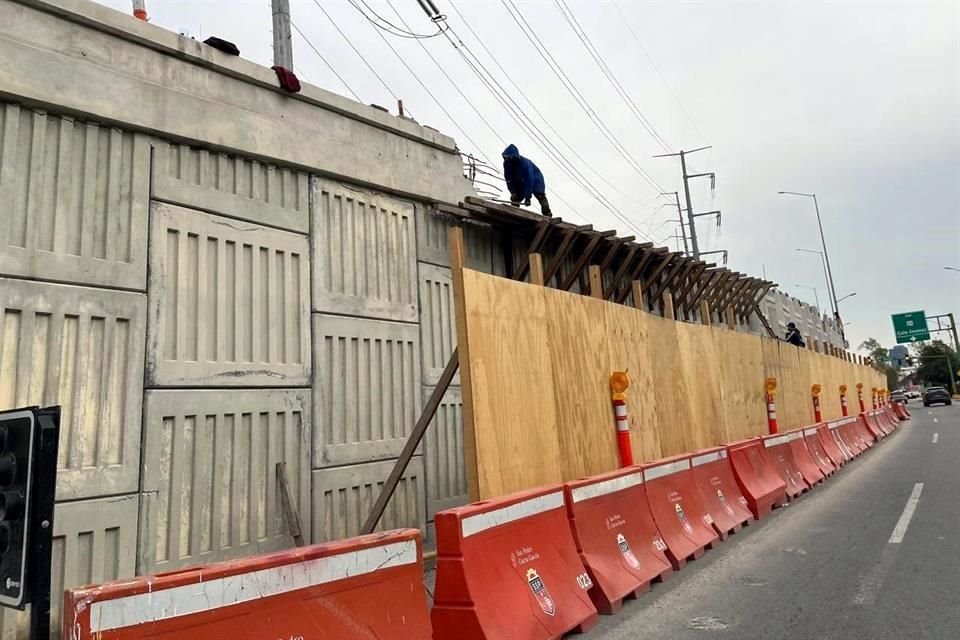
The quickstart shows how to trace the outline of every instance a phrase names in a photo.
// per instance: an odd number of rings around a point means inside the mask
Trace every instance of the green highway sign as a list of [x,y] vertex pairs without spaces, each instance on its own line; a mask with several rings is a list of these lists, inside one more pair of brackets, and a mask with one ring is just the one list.
[[930,335],[926,320],[925,311],[919,311],[891,315],[895,333],[896,341],[898,344],[930,340]]

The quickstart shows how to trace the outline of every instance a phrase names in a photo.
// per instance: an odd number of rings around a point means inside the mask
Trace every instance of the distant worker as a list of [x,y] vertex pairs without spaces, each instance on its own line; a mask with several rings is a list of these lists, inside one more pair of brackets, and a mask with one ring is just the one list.
[[802,348],[805,347],[805,343],[795,323],[789,322],[787,325],[787,333],[784,340],[789,343]]
[[542,216],[552,217],[552,215],[545,192],[545,181],[542,173],[532,161],[520,155],[516,145],[510,144],[502,153],[505,180],[510,194],[511,203],[515,205],[522,203],[528,207],[531,203],[531,196],[536,197],[540,204]]

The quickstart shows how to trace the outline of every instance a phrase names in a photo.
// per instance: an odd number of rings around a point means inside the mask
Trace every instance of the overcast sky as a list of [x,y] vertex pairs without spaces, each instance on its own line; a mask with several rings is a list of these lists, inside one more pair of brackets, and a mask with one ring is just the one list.
[[[392,36],[376,28],[349,2],[323,0],[323,8],[390,88],[383,86],[313,0],[291,0],[293,21],[351,88],[345,87],[299,35],[294,34],[295,67],[306,82],[397,111],[393,91],[417,120],[454,136],[462,150],[497,162],[505,141],[514,143],[543,169],[556,215],[675,246],[676,209],[660,208],[666,201],[632,164],[666,191],[681,190],[679,162],[653,154],[713,145],[690,158],[691,172],[717,172],[715,193],[704,179],[693,182],[694,211],[723,210],[721,229],[709,218],[699,218],[700,251],[728,249],[729,267],[778,282],[784,291],[812,303],[814,286],[824,307],[829,301],[819,256],[794,251],[821,248],[811,199],[776,195],[778,190],[817,192],[838,296],[857,292],[840,306],[853,347],[869,336],[893,344],[890,313],[923,309],[928,313],[960,313],[960,274],[942,267],[960,267],[960,3],[782,2],[564,2],[630,101],[622,99],[554,1],[435,0],[453,32],[505,88],[574,168],[629,221],[622,221],[571,180],[487,90],[444,36],[421,40]],[[270,1],[146,1],[152,23],[202,39],[214,34],[237,43],[244,58],[269,66],[272,59]],[[420,35],[437,31],[414,0],[367,0],[367,9],[402,27],[395,11]],[[507,9],[512,5],[529,24],[586,103],[582,106],[561,83]],[[383,35],[452,117],[446,115],[378,34]],[[615,141],[610,143],[584,110],[590,108]],[[103,4],[129,12],[129,0],[105,0]],[[497,63],[519,84],[523,94],[511,87]],[[429,51],[457,86],[447,80],[424,50]],[[489,124],[484,123],[457,87]]]

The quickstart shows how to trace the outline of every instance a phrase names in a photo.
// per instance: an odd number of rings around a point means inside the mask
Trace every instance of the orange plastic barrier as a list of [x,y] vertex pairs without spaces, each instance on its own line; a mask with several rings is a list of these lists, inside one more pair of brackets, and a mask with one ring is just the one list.
[[119,640],[151,638],[174,638],[178,640],[312,638],[365,639],[373,637],[426,640],[432,636],[423,584],[422,550],[419,530],[399,530],[178,571],[67,591],[64,604],[63,638],[71,640]]
[[812,459],[825,477],[833,474],[839,466],[832,461],[830,456],[824,447],[820,437],[820,432],[822,425],[811,427],[803,428],[804,439]]
[[873,444],[873,438],[869,436],[868,430],[862,428],[860,418],[851,416],[844,419],[844,423],[840,427],[841,431],[846,437],[846,441],[854,447],[861,454],[867,451]]
[[880,415],[883,420],[887,423],[891,433],[899,426],[900,419],[895,414],[892,408],[888,406],[882,409]]
[[682,569],[689,559],[697,559],[719,539],[712,527],[712,518],[703,506],[692,471],[689,457],[677,456],[642,465],[649,506],[659,530],[668,548],[668,554],[675,569]]
[[596,623],[597,612],[587,592],[594,586],[579,557],[569,526],[562,484],[549,486],[436,513],[435,519],[438,555],[433,609],[431,614],[434,640],[554,640],[571,631],[585,631]]
[[867,429],[877,442],[888,435],[886,431],[882,428],[876,418],[875,412],[871,411],[868,411],[861,414]]
[[841,427],[840,420],[826,423],[826,431],[842,454],[846,463],[852,460],[858,455],[846,440],[840,428]]
[[860,441],[864,443],[868,448],[873,447],[877,440],[866,424],[866,421],[863,415],[858,415],[854,423],[854,428]]
[[666,547],[650,511],[640,466],[564,484],[565,501],[576,547],[594,585],[588,592],[599,613],[610,614],[620,609],[623,599],[629,599],[649,589],[651,581],[666,579],[673,571],[669,559],[665,556]]
[[786,434],[789,436],[788,443],[797,469],[802,475],[804,480],[811,488],[824,480],[825,476],[812,456],[807,446],[803,430],[799,429]]
[[826,423],[818,426],[817,430],[821,445],[837,469],[843,466],[851,459],[852,455],[848,455],[842,446],[839,437],[829,427]]
[[757,437],[725,445],[727,450],[736,481],[747,501],[754,518],[759,519],[770,513],[772,509],[786,503],[785,483],[767,459],[762,439]]
[[785,483],[787,496],[793,499],[811,488],[804,479],[802,473],[798,470],[789,445],[790,433],[763,437],[764,445],[768,459]]
[[906,403],[896,402],[893,406],[895,413],[903,420],[910,419],[911,415],[909,411],[908,407]]
[[696,485],[700,492],[703,505],[713,521],[712,525],[721,540],[725,540],[730,534],[738,531],[753,519],[747,502],[735,480],[727,451],[721,447],[701,451],[690,458]]

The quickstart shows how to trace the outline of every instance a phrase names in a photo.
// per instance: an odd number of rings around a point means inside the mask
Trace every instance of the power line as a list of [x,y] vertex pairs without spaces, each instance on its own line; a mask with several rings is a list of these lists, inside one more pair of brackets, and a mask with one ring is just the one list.
[[340,82],[358,102],[362,102],[358,95],[340,75],[318,49],[313,44],[310,40],[291,19],[291,24],[294,29],[327,67],[336,77]]
[[560,12],[582,43],[608,80],[634,115],[662,149],[672,153],[673,149],[669,145],[655,129],[627,92],[608,66],[600,53],[593,44],[586,32],[582,27],[569,7],[565,0],[555,0]]
[[610,130],[573,82],[569,78],[523,16],[512,0],[501,0],[503,5],[521,30],[560,81],[568,92],[573,96],[579,107],[586,113],[588,117],[633,169],[645,179],[659,193],[665,191],[639,164]]
[[[347,1],[373,25],[379,29],[387,32],[394,36],[417,40],[429,39],[442,35],[442,26],[436,33],[430,34],[418,34],[408,29],[402,29],[384,18],[379,14],[364,0],[359,0],[363,5],[377,19],[373,19],[353,0]],[[388,26],[384,27],[381,22]]]
[[347,43],[381,84],[395,100],[400,101],[397,95],[369,63],[354,45],[352,41],[347,37],[327,11],[323,7],[318,0],[313,0],[314,4],[320,9],[331,23],[339,34]]
[[656,73],[659,78],[678,105],[680,109],[687,119],[704,141],[706,138],[682,103],[679,98],[665,78],[647,51],[639,37],[634,30],[626,16],[619,6],[616,0],[612,0],[612,4],[616,8],[622,19],[623,23],[628,29],[644,55]]
[[591,164],[555,129],[518,84],[514,80],[511,74],[501,64],[495,55],[489,49],[484,42],[473,29],[470,24],[456,6],[452,0],[450,0],[450,6],[461,20],[467,29],[510,84],[514,92],[520,95],[531,109],[543,122],[546,128],[566,147],[567,151],[582,163],[589,172],[610,188],[629,200],[644,207],[651,207],[650,203],[643,203],[610,182],[601,174],[593,168]]

